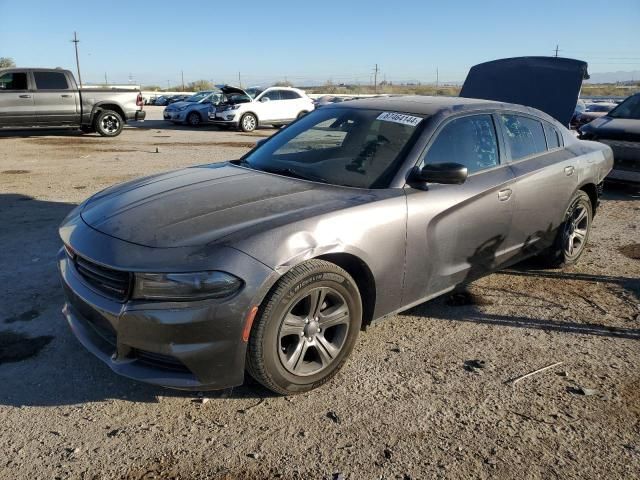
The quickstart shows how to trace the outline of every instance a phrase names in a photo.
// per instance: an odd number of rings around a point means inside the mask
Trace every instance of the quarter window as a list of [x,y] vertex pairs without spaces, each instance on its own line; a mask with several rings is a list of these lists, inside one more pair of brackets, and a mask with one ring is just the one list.
[[555,127],[548,123],[544,123],[544,127],[547,144],[548,149],[550,150],[562,147],[562,143],[558,132]]
[[67,81],[64,74],[59,72],[34,72],[35,83],[38,90],[64,90],[68,89]]
[[474,115],[453,120],[442,129],[428,151],[425,158],[425,164],[432,164],[452,162],[461,164],[467,167],[469,174],[499,165],[499,155],[494,124],[491,115]]
[[511,160],[517,160],[532,155],[545,152],[547,148],[543,127],[541,122],[530,118],[516,115],[501,115],[501,119],[505,132],[506,141],[509,146],[511,153]]
[[0,90],[27,90],[27,77],[26,73],[20,72],[11,72],[0,76]]

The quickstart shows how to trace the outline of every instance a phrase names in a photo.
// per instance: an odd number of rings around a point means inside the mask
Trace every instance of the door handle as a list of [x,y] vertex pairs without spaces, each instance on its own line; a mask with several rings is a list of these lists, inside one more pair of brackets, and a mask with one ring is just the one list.
[[26,98],[31,98],[31,95],[25,94],[21,95],[19,95],[19,98],[23,98],[28,99]]
[[512,194],[512,190],[510,189],[503,189],[498,192],[498,197],[500,201],[506,201],[510,198]]
[[68,98],[72,96],[69,94],[62,94],[61,97],[66,98]]
[[567,176],[571,176],[574,172],[574,170],[575,170],[573,166],[568,166],[564,168],[564,171]]

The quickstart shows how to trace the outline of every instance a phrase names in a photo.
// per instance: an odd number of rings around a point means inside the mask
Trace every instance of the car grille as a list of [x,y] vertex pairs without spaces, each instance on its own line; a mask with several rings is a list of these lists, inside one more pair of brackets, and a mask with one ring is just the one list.
[[75,256],[75,264],[76,270],[88,284],[100,293],[104,294],[120,302],[124,302],[128,298],[131,287],[131,274],[128,272],[123,272],[99,265],[79,256]]
[[137,358],[142,362],[155,367],[163,369],[185,372],[189,372],[189,370],[181,361],[174,357],[167,355],[137,349],[133,349],[132,356]]

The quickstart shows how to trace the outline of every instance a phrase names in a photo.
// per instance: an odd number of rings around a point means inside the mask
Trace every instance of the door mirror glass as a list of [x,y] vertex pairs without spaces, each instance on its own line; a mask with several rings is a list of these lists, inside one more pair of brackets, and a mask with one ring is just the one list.
[[411,177],[413,181],[443,184],[461,184],[465,182],[468,176],[468,168],[462,164],[456,163],[438,163],[436,164],[429,164],[420,169],[415,170]]

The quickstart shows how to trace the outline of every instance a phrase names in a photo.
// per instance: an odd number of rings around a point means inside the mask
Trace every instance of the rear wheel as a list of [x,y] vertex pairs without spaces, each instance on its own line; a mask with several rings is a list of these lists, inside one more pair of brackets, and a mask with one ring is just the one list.
[[579,189],[574,195],[567,209],[563,223],[558,230],[556,238],[553,245],[545,252],[541,256],[546,266],[553,267],[559,267],[576,263],[585,250],[589,235],[593,216],[593,211],[591,201],[588,195],[583,191]]
[[362,322],[362,307],[359,292],[354,281],[346,271],[332,263],[319,260],[311,260],[295,267],[282,277],[265,299],[251,331],[247,353],[247,368],[252,377],[273,391],[285,395],[309,391],[329,381],[343,365],[354,346]]
[[257,118],[254,114],[250,113],[246,113],[240,120],[240,127],[242,131],[247,132],[251,132],[255,130],[258,126],[258,122]]
[[201,116],[196,112],[191,112],[187,117],[187,122],[190,126],[195,127],[199,126],[202,122]]
[[94,123],[95,130],[102,136],[111,137],[119,135],[123,128],[124,123],[119,113],[111,110],[101,110],[96,116]]

